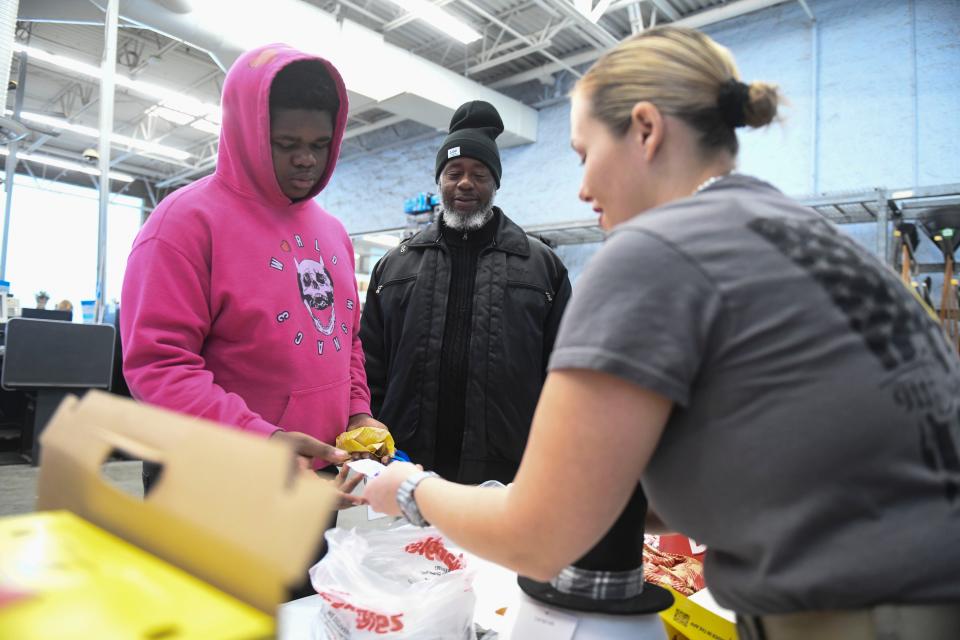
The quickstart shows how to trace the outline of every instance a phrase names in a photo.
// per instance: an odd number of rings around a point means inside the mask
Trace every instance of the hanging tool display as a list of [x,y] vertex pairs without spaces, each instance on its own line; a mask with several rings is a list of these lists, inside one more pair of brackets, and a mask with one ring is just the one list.
[[932,312],[935,308],[931,296],[931,280],[928,276],[922,282],[918,281],[920,270],[917,254],[920,238],[918,230],[915,224],[907,222],[899,222],[894,231],[894,237],[897,244],[895,255],[895,267],[905,285],[914,289],[918,297]]
[[918,272],[918,265],[916,259],[916,252],[919,242],[919,234],[915,224],[904,222],[900,222],[893,233],[898,246],[896,251],[897,269],[904,283],[909,286],[916,286],[916,276]]
[[960,234],[960,206],[943,206],[924,212],[920,218],[924,231],[930,236],[936,246],[942,251],[944,259],[944,276],[940,302],[939,317],[947,335],[956,350],[960,351],[960,298],[958,298],[958,286],[960,282],[956,271],[955,254],[958,243],[958,234]]

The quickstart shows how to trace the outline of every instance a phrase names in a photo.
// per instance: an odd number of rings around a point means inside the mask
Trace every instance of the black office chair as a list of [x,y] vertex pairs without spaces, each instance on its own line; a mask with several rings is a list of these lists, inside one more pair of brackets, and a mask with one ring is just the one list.
[[21,451],[29,457],[33,465],[39,464],[39,437],[56,408],[67,393],[82,393],[91,388],[109,389],[113,374],[115,331],[113,326],[101,324],[76,324],[68,322],[22,318],[14,318],[7,322],[5,351],[0,379],[3,389],[24,390],[33,402],[22,432]]

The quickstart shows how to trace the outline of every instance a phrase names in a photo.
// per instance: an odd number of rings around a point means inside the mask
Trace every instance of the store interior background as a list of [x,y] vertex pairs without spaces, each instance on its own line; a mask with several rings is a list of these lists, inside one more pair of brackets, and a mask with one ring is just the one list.
[[[814,0],[808,3],[817,18],[812,24],[798,2],[787,3],[704,28],[708,34],[733,52],[744,80],[755,79],[778,83],[788,100],[781,123],[760,131],[740,130],[739,170],[770,182],[787,194],[801,198],[822,194],[960,183],[960,15],[960,3],[950,0],[877,0],[869,3],[844,0]],[[502,150],[503,179],[496,203],[525,228],[589,219],[593,211],[577,199],[581,172],[578,159],[569,146],[569,102],[563,96],[558,103],[541,109],[536,143]],[[443,133],[408,145],[342,159],[331,184],[318,201],[341,219],[351,234],[399,226],[398,202],[412,192],[434,190],[432,167]],[[599,244],[561,245],[558,249],[574,279]],[[844,225],[843,229],[870,249],[876,251],[876,223]],[[935,262],[941,253],[926,238],[919,254],[921,262]]]
[[[765,179],[790,195],[803,200],[841,198],[846,194],[870,194],[878,189],[903,193],[924,188],[951,188],[955,201],[960,195],[960,4],[958,0],[805,0],[816,20],[811,20],[802,2],[789,1],[702,28],[734,53],[744,79],[778,83],[788,99],[781,122],[761,132],[741,132],[740,171]],[[6,276],[23,306],[32,306],[35,291],[49,290],[52,304],[66,298],[74,304],[74,320],[80,322],[80,301],[96,296],[97,192],[90,177],[34,170],[30,176],[20,172],[15,181]],[[575,280],[600,243],[591,208],[577,199],[581,173],[578,159],[569,146],[569,94],[574,77],[564,72],[548,83],[533,81],[498,86],[497,90],[538,110],[536,141],[502,149],[503,181],[496,202],[511,218],[536,234],[573,228],[573,243],[556,247]],[[376,259],[398,240],[406,223],[403,201],[420,192],[436,192],[433,160],[445,133],[400,120],[394,126],[371,132],[346,145],[331,183],[317,200],[342,221],[356,241],[358,276],[362,289]],[[118,301],[126,257],[139,226],[154,206],[140,183],[112,197],[108,217],[106,300]],[[0,465],[0,515],[31,510],[33,469],[26,469],[17,477]],[[878,223],[864,222],[841,227],[871,251],[878,251]],[[920,263],[942,263],[941,252],[925,237],[918,253]],[[139,469],[120,465],[117,472],[131,487],[139,483]],[[102,47],[102,26],[89,26],[91,47]],[[932,272],[934,292],[938,292],[943,278]]]
[[[960,69],[960,4],[954,0],[807,0],[813,22],[799,2],[787,2],[702,28],[732,51],[746,80],[756,79],[779,83],[788,100],[781,122],[763,131],[741,131],[740,171],[766,179],[789,195],[801,198],[883,189],[902,190],[960,183]],[[19,176],[15,192],[6,280],[28,307],[35,290],[49,289],[53,302],[69,298],[79,310],[79,301],[95,294],[96,190]],[[444,133],[401,122],[388,133],[382,130],[366,136],[362,145],[346,145],[331,184],[317,200],[341,220],[358,241],[358,277],[364,281],[375,261],[389,247],[376,241],[384,231],[404,227],[403,200],[419,192],[436,192],[432,164]],[[574,77],[560,73],[552,87],[536,81],[500,87],[500,91],[539,109],[536,142],[502,149],[503,181],[496,202],[517,222],[534,231],[593,222],[592,210],[576,198],[581,176],[577,158],[569,147],[569,91]],[[129,192],[113,198],[109,228],[107,300],[118,299],[126,255],[135,233],[138,207],[148,216],[151,202]],[[598,245],[595,241],[558,246],[574,280]],[[876,252],[878,226],[873,222],[843,225],[844,230]],[[921,262],[938,262],[940,252],[924,237],[918,256]],[[364,242],[362,236],[371,231],[375,242]],[[934,291],[940,285],[934,273]]]

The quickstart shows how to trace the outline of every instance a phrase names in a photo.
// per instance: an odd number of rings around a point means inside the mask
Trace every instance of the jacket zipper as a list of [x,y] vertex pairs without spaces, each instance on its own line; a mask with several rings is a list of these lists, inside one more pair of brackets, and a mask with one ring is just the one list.
[[400,283],[414,279],[418,276],[412,275],[392,280],[378,285],[375,293],[379,295],[384,287]]
[[507,286],[511,286],[531,289],[544,295],[548,303],[553,303],[553,296],[552,292],[543,289],[535,285],[523,282],[515,281],[507,281]]

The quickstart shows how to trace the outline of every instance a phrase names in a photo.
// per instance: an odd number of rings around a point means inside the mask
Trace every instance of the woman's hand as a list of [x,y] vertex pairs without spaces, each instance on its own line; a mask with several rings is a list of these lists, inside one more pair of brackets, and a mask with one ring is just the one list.
[[393,462],[382,472],[374,478],[368,481],[362,497],[365,502],[378,512],[393,516],[401,515],[396,499],[397,491],[401,483],[416,472],[422,470],[420,466],[405,462]]

